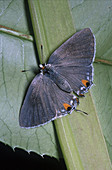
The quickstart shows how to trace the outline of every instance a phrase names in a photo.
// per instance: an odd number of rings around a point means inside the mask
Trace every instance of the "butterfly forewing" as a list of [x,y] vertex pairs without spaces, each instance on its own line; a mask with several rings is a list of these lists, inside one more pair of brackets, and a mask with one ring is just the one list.
[[[95,55],[95,39],[93,34],[90,28],[87,28],[75,34],[64,43],[51,55],[48,63],[53,65],[55,70],[60,74],[65,77],[65,78],[69,83],[74,92],[79,96],[87,92],[87,89],[89,89],[93,83],[92,84],[93,78],[93,68],[92,63],[94,59]],[[87,83],[87,84],[85,83],[86,81]]]
[[87,66],[91,64],[93,60],[95,53],[95,49],[94,51],[95,45],[95,43],[94,36],[90,28],[86,28],[79,32],[78,32],[75,34],[64,43],[56,50],[53,53],[50,57],[49,61],[48,62],[49,64],[53,64],[55,66]]

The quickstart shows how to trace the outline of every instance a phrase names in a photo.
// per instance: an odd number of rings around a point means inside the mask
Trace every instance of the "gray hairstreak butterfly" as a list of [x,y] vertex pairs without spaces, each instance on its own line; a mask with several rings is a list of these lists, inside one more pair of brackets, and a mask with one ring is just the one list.
[[[84,96],[84,93],[87,93],[89,88],[93,85],[93,68],[92,64],[95,57],[95,38],[90,28],[86,28],[75,34],[64,43],[57,49],[53,52],[49,59],[48,64],[40,64],[40,74],[37,74],[31,83],[20,111],[19,120],[20,126],[28,128],[33,127],[37,127],[45,124],[55,119],[66,115],[74,110],[78,111],[76,108],[79,101],[78,97]],[[76,96],[72,94],[73,91],[76,95]]]

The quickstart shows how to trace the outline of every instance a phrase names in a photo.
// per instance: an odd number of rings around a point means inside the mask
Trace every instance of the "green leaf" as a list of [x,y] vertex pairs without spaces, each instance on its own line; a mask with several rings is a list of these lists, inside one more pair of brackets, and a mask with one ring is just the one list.
[[31,23],[29,19],[30,17],[28,10],[28,6],[27,3],[24,2],[24,0],[19,0],[21,1],[15,0],[0,0],[0,25],[7,26],[5,27],[10,27],[12,29],[18,30],[18,31],[23,33],[28,34],[31,32],[31,25],[30,27]]
[[[20,128],[18,122],[19,111],[28,86],[35,75],[33,72],[21,73],[21,70],[37,67],[36,60],[36,56],[33,44],[29,39],[21,37],[21,32],[27,34],[32,31],[29,23],[27,20],[29,16],[28,12],[26,13],[28,7],[23,1],[13,0],[14,1],[0,1],[0,24],[5,27],[6,32],[3,31],[3,26],[0,35],[0,81],[0,96],[3,96],[0,99],[0,140],[13,147],[18,147],[23,148],[29,151],[34,151],[42,155],[45,154],[59,158],[61,153],[57,142],[54,128],[52,122],[40,128],[28,129]],[[82,115],[81,113],[75,112],[61,119],[56,120],[55,123],[56,130],[65,161],[68,169],[111,169],[110,161],[108,155],[98,119],[96,113],[103,113],[103,116],[99,116],[100,120],[102,118],[104,126],[102,126],[106,133],[105,138],[108,145],[107,145],[110,150],[110,157],[111,155],[111,151],[110,142],[112,138],[111,135],[111,123],[108,123],[107,125],[108,119],[111,122],[111,93],[111,66],[94,63],[95,71],[94,82],[96,86],[92,87],[91,92],[86,95],[86,98],[81,99],[79,108],[87,112],[89,116]],[[31,17],[38,17],[33,21],[33,25],[39,56],[41,55],[40,46],[42,43],[44,47],[44,61],[46,61],[51,53],[75,32],[74,24],[77,31],[87,27],[91,27],[96,37],[97,49],[96,57],[111,61],[111,38],[110,34],[111,30],[111,20],[112,16],[111,7],[111,1],[102,1],[102,3],[97,0],[95,1],[70,1],[72,14],[71,18],[68,1],[64,0],[59,1],[45,0],[37,1],[33,0],[28,2],[33,3],[37,3],[36,7],[30,5]],[[8,28],[9,27],[20,32],[20,34],[12,37]],[[104,76],[106,72],[106,80],[104,81]],[[104,113],[109,116],[104,116]],[[73,26],[73,19],[75,21]],[[35,28],[39,28],[36,31]],[[109,99],[107,96],[108,93]]]

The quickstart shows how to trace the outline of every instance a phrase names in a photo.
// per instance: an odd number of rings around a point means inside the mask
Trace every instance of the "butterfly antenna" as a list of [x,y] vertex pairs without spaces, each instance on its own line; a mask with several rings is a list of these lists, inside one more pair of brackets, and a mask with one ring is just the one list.
[[31,69],[27,70],[21,70],[21,72],[24,72],[31,71]]
[[41,51],[42,63],[43,65],[43,45],[41,45]]
[[76,111],[81,112],[87,115],[88,115],[88,113],[81,110],[75,109]]

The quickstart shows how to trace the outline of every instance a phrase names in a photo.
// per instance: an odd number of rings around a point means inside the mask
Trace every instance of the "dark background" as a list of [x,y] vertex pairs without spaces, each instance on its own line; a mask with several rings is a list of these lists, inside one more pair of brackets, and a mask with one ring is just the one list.
[[42,170],[67,170],[64,161],[64,159],[60,159],[59,161],[53,157],[45,156],[43,158],[37,154],[33,152],[31,152],[29,153],[21,149],[17,148],[16,148],[13,150],[10,146],[3,144],[5,143],[0,142],[0,163],[1,169],[3,166],[3,170],[11,169],[20,170],[35,170],[33,169]]

